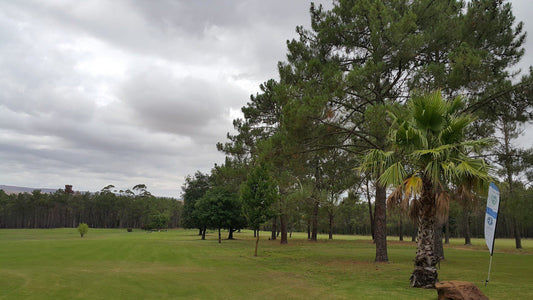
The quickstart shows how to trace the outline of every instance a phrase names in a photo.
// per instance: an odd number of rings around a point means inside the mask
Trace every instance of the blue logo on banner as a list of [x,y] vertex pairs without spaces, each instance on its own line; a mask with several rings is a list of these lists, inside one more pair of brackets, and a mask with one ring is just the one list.
[[489,216],[487,219],[487,222],[489,226],[492,226],[494,221],[493,222],[493,218]]
[[495,218],[497,218],[497,212],[496,212],[492,209],[489,207],[488,206],[486,210],[486,214],[487,214],[492,217]]

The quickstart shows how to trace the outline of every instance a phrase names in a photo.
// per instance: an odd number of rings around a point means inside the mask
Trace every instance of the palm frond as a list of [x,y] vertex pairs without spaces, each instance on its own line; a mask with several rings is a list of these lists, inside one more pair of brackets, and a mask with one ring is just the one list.
[[415,173],[404,181],[405,191],[405,198],[408,199],[412,196],[417,197],[415,196],[420,196],[422,191],[422,178],[416,175],[415,176],[416,172]]
[[428,142],[426,137],[424,133],[416,128],[414,128],[405,122],[396,127],[392,127],[389,133],[389,137],[390,141],[401,148],[405,148],[426,149],[428,146]]
[[451,115],[455,114],[463,109],[465,105],[464,104],[463,97],[459,96],[457,96],[452,100],[448,102],[447,109],[447,113]]
[[397,162],[386,168],[379,178],[380,183],[386,186],[391,185],[399,185],[403,183],[404,179],[407,175],[403,165],[401,162]]
[[427,175],[431,178],[431,182],[433,183],[435,189],[437,187],[436,184],[441,181],[440,180],[442,168],[441,169],[441,164],[437,161],[430,161],[426,166],[425,171]]
[[455,174],[455,170],[456,166],[454,162],[452,161],[445,161],[441,163],[441,168],[443,172],[443,177],[447,179],[448,180],[452,179]]
[[487,147],[493,145],[495,141],[491,138],[481,138],[483,139],[463,141],[457,144],[457,146],[465,148],[475,149],[479,149],[481,147]]
[[419,197],[415,197],[410,203],[409,210],[409,217],[414,224],[418,224],[418,220],[420,216],[421,212],[420,210],[421,206],[420,198]]
[[460,142],[464,135],[464,130],[474,119],[468,116],[463,116],[465,117],[453,118],[449,121],[447,125],[439,134],[438,139],[441,144],[447,144]]
[[452,151],[467,148],[474,149],[480,147],[484,147],[488,146],[492,144],[493,140],[489,138],[484,138],[477,140],[470,140],[456,143],[448,144],[444,144],[433,148],[416,150],[412,152],[413,157],[418,159],[426,155],[431,155],[433,160],[442,160]]
[[375,176],[378,176],[383,173],[386,167],[392,163],[393,155],[394,153],[391,151],[385,151],[378,149],[370,149],[363,157],[360,166],[355,169],[360,172],[364,172],[369,173]]
[[404,186],[400,185],[395,188],[393,192],[391,192],[387,198],[387,208],[390,212],[391,211],[397,210],[400,206],[402,201],[403,195],[403,187]]
[[490,171],[490,167],[485,164],[484,160],[480,159],[475,159],[463,156],[457,159],[454,173],[457,180],[462,182],[465,178],[469,178],[487,182],[491,180]]
[[440,90],[431,94],[419,97],[415,96],[412,99],[411,106],[412,116],[418,128],[422,130],[431,130],[436,132],[441,130],[445,123],[445,117],[447,110],[446,102],[442,100]]
[[454,198],[462,207],[467,209],[471,208],[474,203],[476,198],[474,194],[470,188],[466,185],[462,184],[455,189]]
[[438,159],[445,155],[448,150],[456,148],[460,146],[460,144],[445,144],[447,145],[443,145],[429,149],[424,149],[413,151],[413,155],[418,157],[429,154],[433,156],[436,159]]

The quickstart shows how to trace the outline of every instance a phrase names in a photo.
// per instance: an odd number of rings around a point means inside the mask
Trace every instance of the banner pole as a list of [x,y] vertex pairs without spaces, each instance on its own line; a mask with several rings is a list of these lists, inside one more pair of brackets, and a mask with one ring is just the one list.
[[487,280],[485,281],[485,285],[486,287],[490,279],[490,274],[492,261],[493,255],[491,254],[490,258],[489,267]]

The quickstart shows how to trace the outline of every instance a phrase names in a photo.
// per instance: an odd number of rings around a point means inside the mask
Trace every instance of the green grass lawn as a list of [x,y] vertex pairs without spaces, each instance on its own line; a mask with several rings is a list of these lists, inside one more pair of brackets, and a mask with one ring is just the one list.
[[[218,245],[216,232],[209,232],[204,242],[196,234],[197,230],[173,230],[149,233],[139,230],[93,229],[82,239],[75,229],[52,229],[48,230],[0,230],[0,299],[7,299],[214,299],[436,299],[437,291],[409,288],[409,280],[416,245],[410,241],[400,242],[394,237],[390,237],[388,253],[390,264],[374,264],[375,249],[369,237],[336,235],[332,241],[328,241],[326,236],[320,236],[319,242],[307,242],[305,234],[294,234],[287,245],[281,246],[278,241],[268,241],[268,233],[263,233],[259,248],[259,257],[253,257],[254,241],[251,232],[236,233],[237,240],[224,240]],[[463,246],[460,238],[445,246],[446,261],[441,262],[439,280],[465,280],[475,283],[490,299],[533,299],[533,240],[523,240],[524,250],[513,249],[515,240],[496,240],[490,284],[486,288],[481,282],[487,278],[489,255],[483,239],[473,240],[474,246]]]

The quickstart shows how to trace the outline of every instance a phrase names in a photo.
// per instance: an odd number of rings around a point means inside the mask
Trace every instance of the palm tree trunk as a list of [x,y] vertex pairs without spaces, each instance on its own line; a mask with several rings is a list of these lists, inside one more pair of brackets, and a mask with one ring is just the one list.
[[410,279],[412,287],[425,288],[434,288],[438,278],[437,267],[436,269],[437,260],[434,254],[434,232],[436,217],[435,199],[431,181],[427,178],[423,176],[423,188],[420,206],[418,214],[418,232],[417,249],[414,266],[415,267]]
[[443,244],[442,239],[443,238],[442,233],[442,224],[436,221],[435,226],[435,242],[434,246],[435,258],[436,256],[438,262],[445,259],[444,256]]

